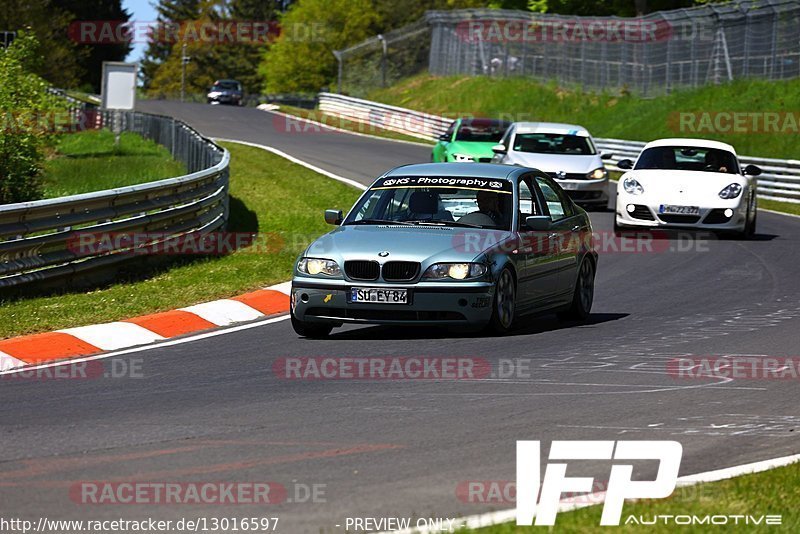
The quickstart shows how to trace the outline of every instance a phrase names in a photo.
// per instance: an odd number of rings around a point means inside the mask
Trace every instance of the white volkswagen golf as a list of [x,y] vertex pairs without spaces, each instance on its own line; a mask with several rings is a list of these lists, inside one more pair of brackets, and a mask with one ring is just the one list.
[[708,140],[675,138],[653,141],[645,146],[635,163],[628,159],[619,161],[618,167],[628,171],[619,179],[616,204],[615,231],[630,227],[683,227],[734,232],[745,238],[753,237],[755,231],[757,210],[757,177],[762,171],[752,164],[741,169],[734,147],[727,144]]
[[506,131],[499,144],[492,148],[495,154],[492,162],[535,168],[549,173],[576,203],[587,205],[598,205],[604,208],[608,205],[608,174],[602,160],[610,158],[612,154],[604,154],[596,149],[589,132],[583,126],[557,123],[519,122],[512,124]]

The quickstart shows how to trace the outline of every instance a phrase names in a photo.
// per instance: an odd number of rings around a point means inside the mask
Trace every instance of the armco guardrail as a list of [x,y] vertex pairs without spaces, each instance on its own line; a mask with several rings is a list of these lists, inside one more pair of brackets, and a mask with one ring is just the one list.
[[[135,257],[137,250],[180,236],[206,233],[224,227],[228,216],[228,197],[229,153],[182,122],[171,118],[135,112],[113,112],[102,110],[97,113],[97,125],[114,125],[118,131],[135,132],[168,148],[173,156],[187,166],[188,175],[143,184],[84,194],[0,206],[0,288],[79,274]],[[121,240],[116,244],[100,247],[79,247],[81,234],[150,236],[140,240]]]
[[[429,114],[408,109],[332,93],[320,93],[318,97],[320,110],[325,113],[365,123],[380,128],[427,140],[434,140],[445,131],[455,117],[446,117]],[[744,165],[753,164],[759,166],[764,173],[758,177],[759,198],[789,202],[800,203],[800,161],[740,156],[740,162]],[[597,149],[613,155],[607,162],[607,167],[611,170],[620,171],[616,164],[622,159],[635,159],[646,143],[642,142],[607,138],[595,138]]]

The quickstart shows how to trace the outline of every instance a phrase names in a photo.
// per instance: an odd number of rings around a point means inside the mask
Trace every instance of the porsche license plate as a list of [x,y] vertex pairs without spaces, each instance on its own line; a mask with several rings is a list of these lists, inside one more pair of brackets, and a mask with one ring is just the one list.
[[666,214],[698,215],[700,214],[699,207],[695,206],[687,206],[665,205],[660,205],[659,209],[659,213]]
[[351,290],[351,302],[356,303],[370,303],[393,304],[408,304],[408,289],[363,288],[354,286]]

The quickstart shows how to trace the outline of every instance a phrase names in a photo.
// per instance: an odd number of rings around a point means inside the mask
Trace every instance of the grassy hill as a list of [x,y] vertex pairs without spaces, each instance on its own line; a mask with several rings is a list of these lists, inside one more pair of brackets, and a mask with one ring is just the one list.
[[[741,155],[783,158],[800,158],[800,136],[798,123],[787,119],[800,119],[800,79],[777,82],[742,80],[727,84],[674,92],[670,95],[649,99],[630,94],[593,93],[559,87],[524,78],[436,77],[425,75],[408,79],[392,87],[370,93],[369,99],[432,113],[442,113],[454,116],[469,115],[507,118],[514,120],[569,122],[585,126],[594,136],[646,141],[664,137],[696,137],[720,140],[733,144]],[[742,112],[752,114],[761,122],[766,114],[781,114],[778,126],[781,133],[736,133],[734,121],[721,121],[721,129],[713,125],[719,113]],[[685,114],[682,129],[680,112]],[[710,118],[712,123],[702,122]]]

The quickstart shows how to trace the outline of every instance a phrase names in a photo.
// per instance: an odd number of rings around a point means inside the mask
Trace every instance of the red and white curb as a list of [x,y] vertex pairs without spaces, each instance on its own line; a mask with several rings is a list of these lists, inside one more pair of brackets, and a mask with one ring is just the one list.
[[95,355],[101,353],[156,343],[186,335],[239,323],[252,321],[288,312],[290,283],[287,282],[235,297],[208,302],[187,307],[108,323],[70,328],[55,331],[0,340],[0,372],[31,366]]

